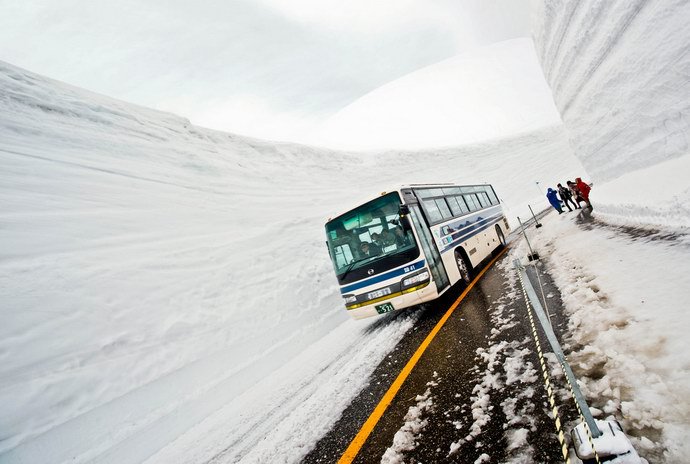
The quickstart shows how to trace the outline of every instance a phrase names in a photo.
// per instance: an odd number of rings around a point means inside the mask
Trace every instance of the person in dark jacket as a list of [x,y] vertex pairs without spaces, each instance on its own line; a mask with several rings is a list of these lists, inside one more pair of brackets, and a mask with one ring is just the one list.
[[398,226],[394,228],[395,242],[398,248],[410,245],[411,241],[405,232],[402,227]]
[[360,245],[360,249],[362,258],[368,257],[372,257],[377,256],[381,254],[381,248],[375,244],[364,241]]
[[557,192],[551,188],[548,188],[546,196],[552,206],[557,210],[559,214],[563,213],[561,206],[560,201],[557,196]]
[[582,197],[585,201],[590,209],[594,209],[593,208],[589,199],[589,196],[591,188],[587,183],[583,182],[581,178],[577,177],[579,178],[576,178],[576,185],[577,187],[580,191]]
[[559,183],[557,185],[559,194],[561,198],[570,211],[573,211],[569,204],[569,201],[577,210],[579,207],[572,198],[572,194],[570,189],[563,186]]

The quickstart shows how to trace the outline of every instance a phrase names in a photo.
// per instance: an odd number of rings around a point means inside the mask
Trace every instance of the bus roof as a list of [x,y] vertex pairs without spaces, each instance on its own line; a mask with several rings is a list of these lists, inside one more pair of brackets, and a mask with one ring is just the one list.
[[[378,196],[382,196],[395,191],[399,192],[403,189],[409,188],[413,189],[426,188],[460,187],[465,187],[485,185],[492,185],[488,183],[463,184],[446,182],[448,183],[423,183],[399,184],[389,189],[381,191]],[[377,196],[372,195],[360,202],[355,204],[350,208],[337,214],[331,215],[326,222],[328,222],[335,218],[345,214],[355,208],[377,198]]]

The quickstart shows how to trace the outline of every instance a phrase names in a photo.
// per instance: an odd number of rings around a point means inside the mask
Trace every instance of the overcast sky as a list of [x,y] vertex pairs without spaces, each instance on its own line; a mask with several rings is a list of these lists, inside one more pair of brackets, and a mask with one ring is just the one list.
[[408,73],[476,47],[516,37],[529,37],[529,0],[203,0],[117,0],[0,0],[0,60],[97,92],[142,105],[167,110],[191,119],[196,124],[226,131],[272,139],[303,140],[313,127],[365,94]]

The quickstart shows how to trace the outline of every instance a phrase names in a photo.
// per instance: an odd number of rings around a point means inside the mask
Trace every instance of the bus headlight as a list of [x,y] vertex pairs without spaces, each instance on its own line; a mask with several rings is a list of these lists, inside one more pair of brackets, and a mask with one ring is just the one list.
[[357,300],[357,297],[354,295],[351,295],[347,296],[343,296],[344,299],[346,304],[353,303]]
[[430,277],[428,270],[424,270],[424,271],[409,277],[403,279],[401,283],[403,289],[418,285],[425,282],[429,281]]

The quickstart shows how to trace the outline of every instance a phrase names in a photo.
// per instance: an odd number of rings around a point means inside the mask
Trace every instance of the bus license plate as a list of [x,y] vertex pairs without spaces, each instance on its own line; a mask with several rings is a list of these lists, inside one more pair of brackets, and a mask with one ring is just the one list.
[[379,314],[383,314],[394,310],[394,306],[390,303],[386,303],[379,305],[375,306],[375,308]]

